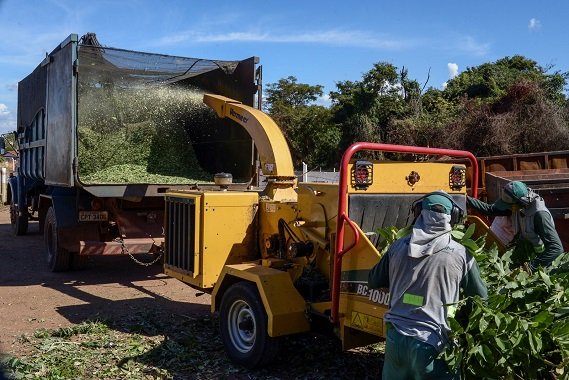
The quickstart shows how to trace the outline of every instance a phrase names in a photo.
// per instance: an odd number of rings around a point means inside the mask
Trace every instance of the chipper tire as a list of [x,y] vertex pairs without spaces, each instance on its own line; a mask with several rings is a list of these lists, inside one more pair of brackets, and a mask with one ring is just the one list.
[[47,257],[47,261],[49,268],[52,272],[57,272],[69,270],[71,262],[71,257],[70,252],[60,246],[58,238],[58,230],[56,216],[53,207],[50,207],[45,218],[44,233],[44,239]]
[[23,215],[19,215],[18,208],[13,199],[10,205],[10,218],[12,230],[15,236],[19,236],[26,235],[28,228],[28,217],[27,212]]
[[221,337],[228,357],[234,362],[248,368],[255,368],[267,365],[274,360],[278,352],[280,338],[273,338],[268,335],[267,322],[267,315],[255,284],[243,281],[232,285],[223,296],[220,308],[220,327]]

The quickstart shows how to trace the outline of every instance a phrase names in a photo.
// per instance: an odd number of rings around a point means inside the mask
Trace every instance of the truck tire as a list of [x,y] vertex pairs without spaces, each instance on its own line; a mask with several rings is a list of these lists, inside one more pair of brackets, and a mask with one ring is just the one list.
[[47,262],[50,269],[53,272],[65,271],[69,269],[71,262],[71,257],[70,252],[61,247],[60,247],[58,239],[58,232],[56,216],[53,207],[50,207],[46,215],[44,230],[44,239],[47,256]]
[[222,298],[220,309],[220,331],[225,350],[229,358],[234,362],[247,368],[253,368],[265,366],[274,360],[278,352],[280,338],[273,338],[268,335],[267,322],[267,315],[255,284],[243,281],[230,286]]
[[89,256],[82,255],[78,255],[80,254],[76,252],[70,255],[70,268],[73,270],[79,270],[87,268],[89,265]]
[[28,220],[27,209],[24,215],[19,215],[18,206],[14,202],[13,198],[10,204],[10,218],[12,230],[14,235],[18,236],[25,235],[28,229]]

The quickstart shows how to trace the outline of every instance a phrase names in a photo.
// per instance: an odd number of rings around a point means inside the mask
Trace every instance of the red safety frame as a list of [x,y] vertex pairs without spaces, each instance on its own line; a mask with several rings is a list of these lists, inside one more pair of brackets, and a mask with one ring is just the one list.
[[[471,187],[472,196],[477,198],[478,182],[478,163],[476,158],[471,152],[459,150],[410,146],[376,143],[357,142],[353,144],[344,152],[341,163],[339,177],[339,195],[337,219],[337,229],[335,247],[334,264],[332,278],[332,299],[331,322],[337,324],[339,316],[339,306],[342,256],[358,244],[360,237],[359,233],[354,222],[350,220],[347,214],[348,170],[348,165],[355,153],[362,151],[377,151],[403,153],[423,154],[464,158],[468,158],[472,166]],[[347,247],[344,247],[344,235],[345,223],[354,231],[355,239],[354,243]]]

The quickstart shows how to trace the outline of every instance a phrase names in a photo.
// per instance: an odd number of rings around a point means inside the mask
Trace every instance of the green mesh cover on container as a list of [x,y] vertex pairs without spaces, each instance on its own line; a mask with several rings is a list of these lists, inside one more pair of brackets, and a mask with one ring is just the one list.
[[201,167],[195,154],[192,133],[196,132],[204,140],[210,130],[214,131],[219,122],[212,111],[202,101],[205,90],[192,84],[192,78],[217,71],[216,78],[231,75],[240,61],[214,61],[137,52],[91,45],[79,45],[78,86],[78,175],[83,184],[125,184],[130,183],[153,184],[177,184],[212,181],[212,175]]

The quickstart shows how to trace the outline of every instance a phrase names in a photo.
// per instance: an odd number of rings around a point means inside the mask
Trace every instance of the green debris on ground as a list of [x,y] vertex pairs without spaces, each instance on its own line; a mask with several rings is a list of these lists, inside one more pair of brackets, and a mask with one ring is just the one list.
[[383,349],[381,344],[372,345],[342,353],[340,341],[329,335],[303,334],[284,338],[279,357],[275,363],[264,369],[249,370],[235,365],[228,360],[221,342],[217,318],[207,315],[186,316],[154,310],[133,313],[126,317],[110,321],[88,321],[72,327],[53,330],[39,330],[31,335],[22,335],[16,344],[18,353],[3,357],[2,362],[11,377],[18,379],[40,379],[44,380],[75,379],[95,380],[106,379],[229,379],[237,380],[278,379],[377,379],[379,368],[379,356]]

